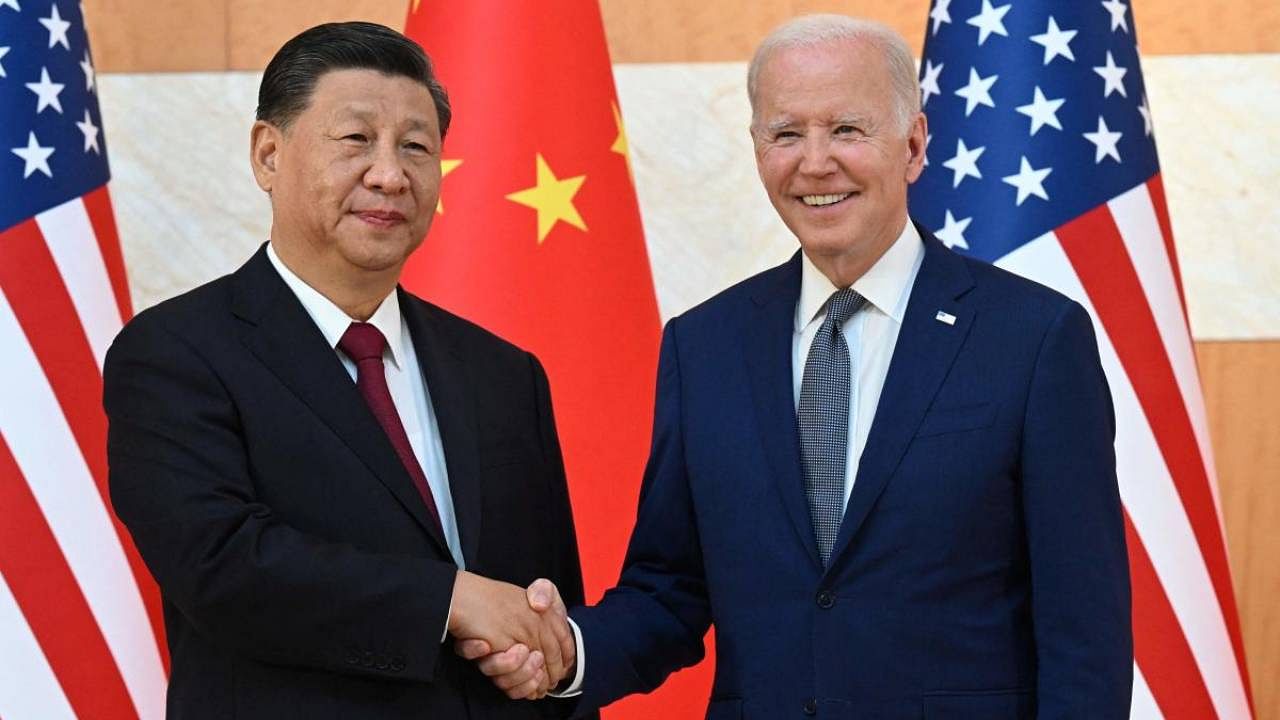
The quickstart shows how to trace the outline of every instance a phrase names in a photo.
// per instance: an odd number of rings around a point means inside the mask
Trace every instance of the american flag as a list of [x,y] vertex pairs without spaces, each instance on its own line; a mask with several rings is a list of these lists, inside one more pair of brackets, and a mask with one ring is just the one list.
[[9,720],[163,718],[166,673],[158,595],[125,530],[109,510],[106,480],[106,420],[101,408],[101,365],[108,345],[132,310],[107,187],[109,173],[92,59],[79,4],[68,0],[0,0],[0,719]]
[[1138,53],[1133,13],[1123,0],[934,0],[929,14],[920,77],[929,129],[926,171],[910,192],[911,213],[949,246],[1053,287],[1083,304],[1092,314],[1117,416],[1116,453],[1132,575],[1135,654],[1134,718],[1248,718],[1252,716],[1243,647],[1227,559],[1206,419]]

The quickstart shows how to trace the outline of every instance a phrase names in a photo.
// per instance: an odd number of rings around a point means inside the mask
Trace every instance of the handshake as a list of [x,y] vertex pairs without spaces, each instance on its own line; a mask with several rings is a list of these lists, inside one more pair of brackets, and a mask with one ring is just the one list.
[[568,621],[567,611],[556,587],[550,580],[538,579],[526,589],[459,570],[455,583],[447,632],[456,639],[455,650],[464,659],[477,661],[478,668],[511,699],[540,699],[576,670],[576,642]]

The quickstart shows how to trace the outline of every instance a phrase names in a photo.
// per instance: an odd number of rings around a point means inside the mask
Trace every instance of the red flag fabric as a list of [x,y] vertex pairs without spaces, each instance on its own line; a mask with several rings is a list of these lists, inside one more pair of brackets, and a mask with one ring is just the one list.
[[[589,603],[615,582],[635,515],[639,482],[648,450],[660,323],[601,16],[596,0],[546,0],[536,3],[478,0],[463,3],[421,0],[411,4],[405,33],[425,47],[450,95],[455,117],[444,145],[441,204],[427,240],[405,269],[406,287],[536,353],[547,367],[575,514]],[[605,712],[607,719],[702,717],[710,683],[710,662],[676,676],[651,696],[623,701]]]

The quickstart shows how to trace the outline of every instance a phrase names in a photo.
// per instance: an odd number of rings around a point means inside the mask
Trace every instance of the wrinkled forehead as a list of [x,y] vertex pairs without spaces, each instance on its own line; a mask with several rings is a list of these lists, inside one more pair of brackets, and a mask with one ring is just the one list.
[[428,106],[424,108],[403,107],[393,108],[384,103],[357,100],[347,103],[333,106],[326,119],[334,123],[351,122],[372,126],[388,124],[394,124],[401,129],[427,131],[433,130],[437,123],[433,121],[432,109]]
[[401,126],[425,129],[433,129],[439,126],[434,102],[427,87],[414,79],[399,75],[389,75],[374,70],[352,69],[326,72],[318,78],[305,112],[327,122],[356,121],[372,124],[384,124],[391,122]]

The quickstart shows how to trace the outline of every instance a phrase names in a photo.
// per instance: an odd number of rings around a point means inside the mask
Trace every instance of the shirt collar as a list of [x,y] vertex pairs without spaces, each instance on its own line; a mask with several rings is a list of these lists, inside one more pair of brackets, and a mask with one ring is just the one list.
[[[286,266],[276,253],[273,246],[268,242],[267,254],[270,261],[285,283],[290,288],[320,331],[331,348],[335,348],[352,322],[357,322],[329,299],[308,284]],[[367,322],[375,326],[386,338],[392,362],[399,368],[402,360],[404,339],[397,291],[392,291],[381,303]]]
[[[901,234],[872,267],[853,283],[852,288],[865,298],[869,304],[901,325],[914,281],[925,252],[922,238],[912,222],[908,219]],[[800,332],[822,312],[831,295],[839,289],[816,266],[805,253],[801,252],[802,273],[800,298],[796,308],[795,331]]]

